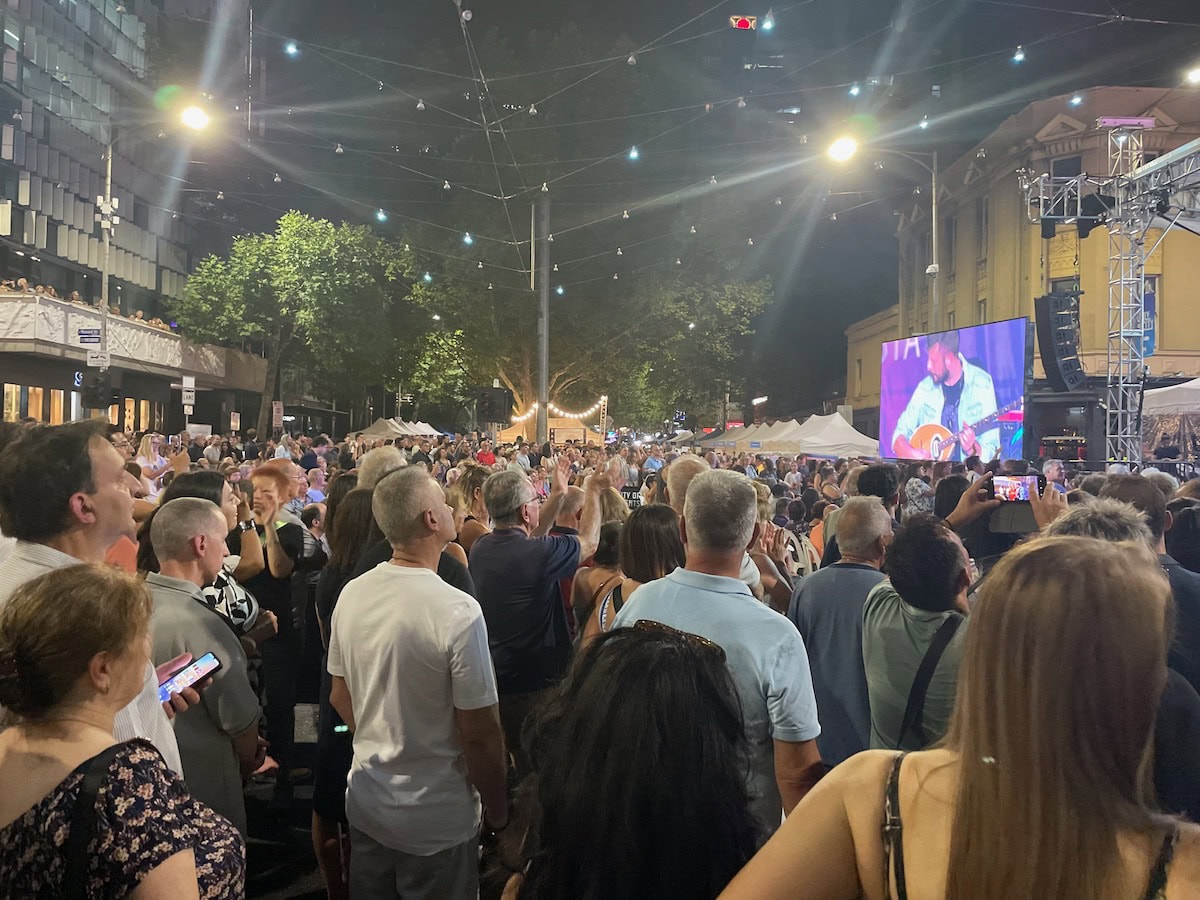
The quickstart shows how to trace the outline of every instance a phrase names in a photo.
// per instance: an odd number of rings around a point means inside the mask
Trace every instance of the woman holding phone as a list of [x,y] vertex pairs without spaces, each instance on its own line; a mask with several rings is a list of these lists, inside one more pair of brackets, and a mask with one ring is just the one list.
[[[113,737],[113,717],[140,692],[149,658],[151,598],[143,583],[113,567],[82,564],[50,572],[19,587],[0,610],[0,702],[18,721],[0,736],[0,878],[6,897],[126,897],[132,900],[183,900],[189,898],[243,898],[246,847],[234,826],[192,797],[179,775],[169,769],[154,746],[140,738],[119,744]],[[79,803],[93,815],[76,816]]]

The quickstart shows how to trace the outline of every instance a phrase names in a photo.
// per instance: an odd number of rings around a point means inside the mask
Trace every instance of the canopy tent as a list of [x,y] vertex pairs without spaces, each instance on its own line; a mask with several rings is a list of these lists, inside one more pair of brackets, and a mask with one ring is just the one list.
[[686,430],[667,440],[667,443],[673,444],[682,444],[694,441],[695,437],[694,431]]
[[756,436],[767,430],[769,426],[762,424],[751,424],[744,429],[736,438],[734,442],[736,449],[743,451],[750,449],[750,441],[758,441]]
[[706,440],[701,442],[701,445],[707,447],[733,447],[737,439],[748,430],[743,426],[735,426],[718,435],[711,436]]
[[747,432],[737,443],[738,449],[750,451],[766,449],[766,442],[784,433],[790,428],[794,426],[798,427],[798,423],[794,420],[780,420],[770,425],[762,424],[753,433]]
[[877,457],[879,448],[879,441],[860,433],[841,416],[837,414],[822,416],[813,415],[802,424],[765,443],[763,448],[767,451],[830,457]]
[[1147,415],[1190,414],[1200,414],[1200,377],[1191,381],[1169,387],[1153,389],[1145,391],[1142,413]]
[[393,419],[381,418],[376,420],[373,424],[359,433],[362,437],[370,439],[384,439],[402,436],[406,433],[398,427]]

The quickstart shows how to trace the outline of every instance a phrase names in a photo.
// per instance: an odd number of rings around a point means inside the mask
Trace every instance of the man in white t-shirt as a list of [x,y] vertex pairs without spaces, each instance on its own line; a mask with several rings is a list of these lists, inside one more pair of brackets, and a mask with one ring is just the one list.
[[478,893],[478,849],[481,799],[487,825],[502,829],[507,823],[506,759],[495,678],[482,611],[475,599],[443,582],[436,573],[442,551],[455,534],[453,515],[439,486],[421,466],[392,471],[378,483],[373,496],[373,514],[393,549],[393,558],[346,584],[333,614],[328,657],[332,705],[354,731],[352,760],[345,809],[351,830],[350,894],[358,900],[402,897],[435,900],[474,900]]

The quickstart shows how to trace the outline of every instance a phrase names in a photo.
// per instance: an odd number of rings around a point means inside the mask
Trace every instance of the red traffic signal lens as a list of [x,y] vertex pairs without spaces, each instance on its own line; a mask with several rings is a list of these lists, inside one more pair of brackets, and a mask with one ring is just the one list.
[[757,26],[757,16],[735,16],[729,17],[729,23],[732,28],[739,30],[756,30]]

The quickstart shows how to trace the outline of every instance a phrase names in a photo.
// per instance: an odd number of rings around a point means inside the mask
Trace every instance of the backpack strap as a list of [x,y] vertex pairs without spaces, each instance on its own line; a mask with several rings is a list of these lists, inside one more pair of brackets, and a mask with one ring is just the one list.
[[87,762],[79,794],[71,814],[69,835],[64,849],[65,859],[65,871],[60,896],[65,900],[85,900],[87,891],[87,869],[90,858],[88,850],[95,836],[96,822],[96,806],[99,789],[108,780],[109,770],[116,757],[125,747],[125,743],[117,743],[93,757]]
[[929,742],[922,721],[927,691],[939,661],[962,621],[964,617],[954,612],[942,624],[936,632],[921,662],[911,687],[896,744],[896,749],[901,749],[910,730],[918,736],[923,747]]

